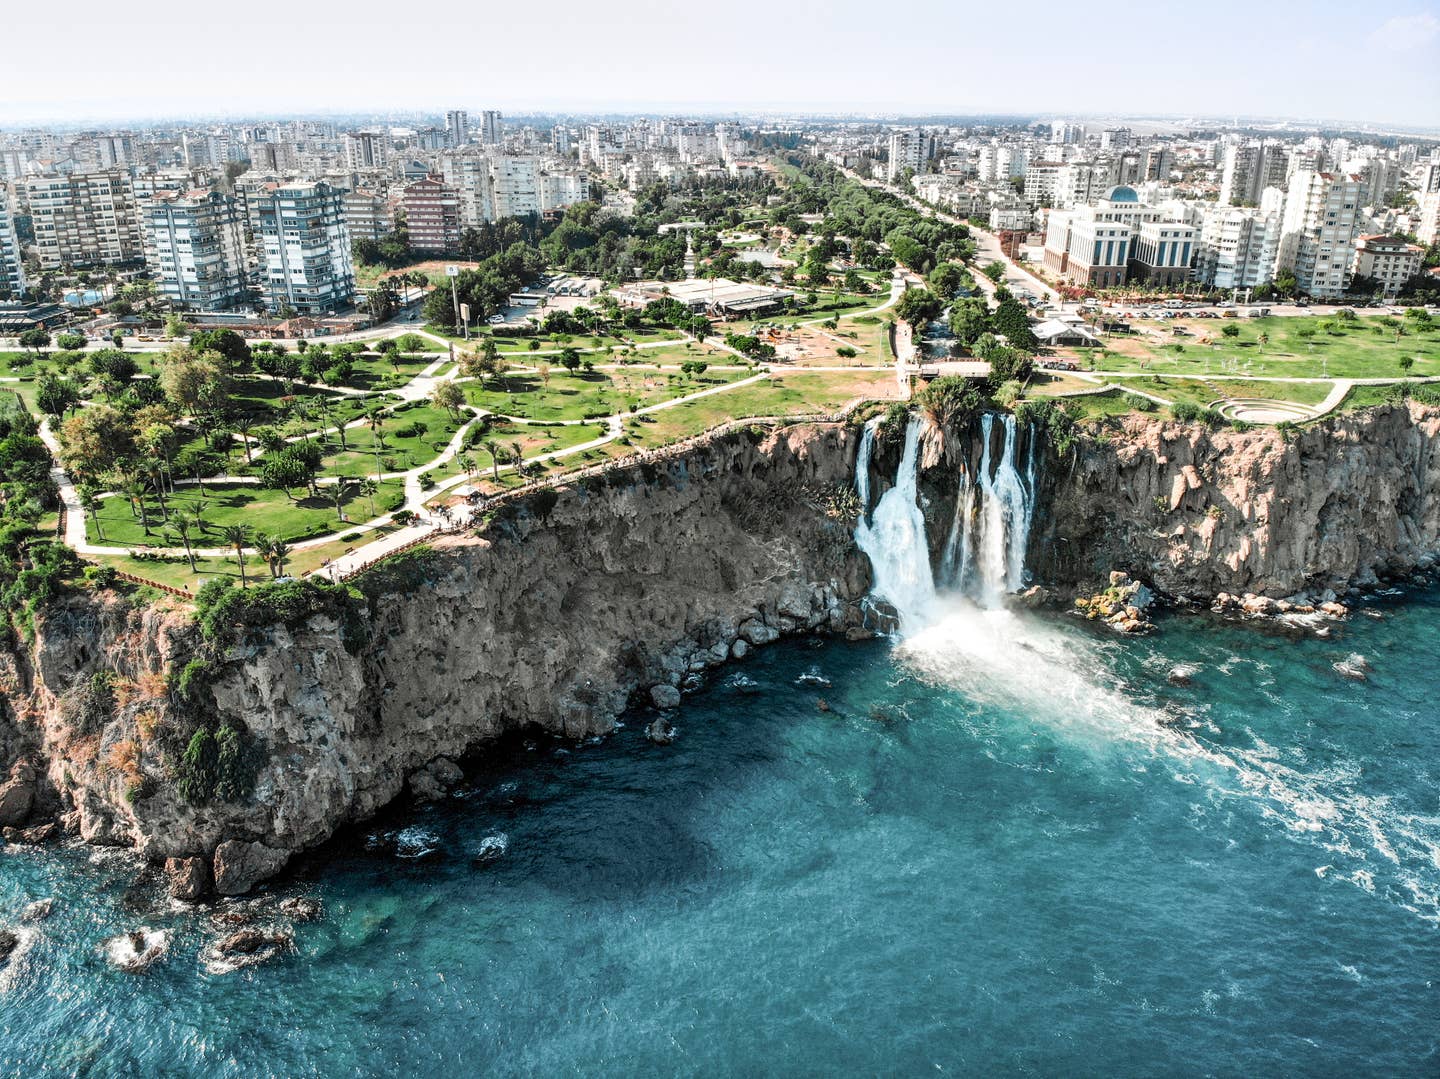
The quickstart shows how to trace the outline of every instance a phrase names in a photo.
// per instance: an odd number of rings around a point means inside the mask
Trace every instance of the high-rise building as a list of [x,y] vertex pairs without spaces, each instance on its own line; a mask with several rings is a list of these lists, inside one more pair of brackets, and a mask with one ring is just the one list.
[[387,167],[389,159],[390,142],[388,134],[376,132],[362,131],[349,133],[345,137],[345,150],[347,167],[353,171],[383,169]]
[[485,110],[482,115],[481,142],[487,146],[500,146],[503,142],[503,120],[501,112],[494,110]]
[[362,189],[346,191],[344,197],[345,219],[353,243],[362,239],[378,240],[392,231],[393,224],[384,199],[375,192]]
[[446,127],[449,145],[453,148],[457,148],[467,145],[470,141],[468,114],[465,110],[452,110],[446,113]]
[[461,233],[460,200],[458,193],[437,177],[431,176],[405,186],[402,197],[410,248],[416,251],[438,253],[458,251]]
[[1363,220],[1361,209],[1364,185],[1357,177],[1303,170],[1292,175],[1287,191],[1276,270],[1293,271],[1299,290],[1316,298],[1331,298],[1341,296],[1349,282],[1354,255],[1354,245]]
[[1257,205],[1266,187],[1283,187],[1286,183],[1288,156],[1281,146],[1254,142],[1227,146],[1225,153],[1219,199],[1222,205]]
[[887,167],[887,179],[892,182],[898,178],[905,168],[909,168],[915,172],[923,171],[925,164],[934,156],[935,142],[934,138],[919,129],[893,132],[889,140],[889,155]]
[[568,156],[571,149],[571,133],[569,128],[557,125],[551,129],[550,139],[553,152],[561,156]]
[[160,294],[182,308],[205,311],[224,310],[248,300],[248,277],[245,258],[244,216],[238,202],[228,195],[212,192],[154,197],[143,208],[147,255],[151,270],[157,277]]
[[38,259],[43,268],[52,269],[67,265],[94,265],[139,261],[143,256],[143,245],[128,170],[116,169],[69,176],[42,176],[26,181]]
[[304,314],[316,314],[350,304],[355,288],[350,237],[345,221],[343,192],[323,182],[270,185],[249,194],[249,208],[261,257],[267,301],[275,311],[288,306]]
[[1197,279],[1215,288],[1230,289],[1258,286],[1272,280],[1281,231],[1281,217],[1278,209],[1225,207],[1220,206],[1207,209],[1202,223],[1196,267]]
[[1420,210],[1417,231],[1417,237],[1421,243],[1428,246],[1434,244],[1440,236],[1440,191],[1426,193],[1420,196]]
[[517,217],[539,214],[541,210],[539,184],[539,164],[537,158],[526,156],[503,156],[491,158],[491,169],[494,197],[494,214],[496,218]]
[[26,285],[19,243],[16,235],[6,186],[0,183],[0,299],[19,298],[26,292]]

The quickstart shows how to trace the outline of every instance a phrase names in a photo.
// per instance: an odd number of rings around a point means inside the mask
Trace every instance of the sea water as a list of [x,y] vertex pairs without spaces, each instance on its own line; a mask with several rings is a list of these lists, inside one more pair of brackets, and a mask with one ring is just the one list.
[[[516,739],[473,769],[459,795],[433,807],[396,811],[336,839],[275,889],[322,898],[325,918],[296,927],[298,954],[232,974],[206,974],[199,953],[215,936],[204,916],[171,905],[156,883],[136,886],[125,854],[81,848],[0,852],[0,911],[8,924],[27,901],[56,896],[56,913],[33,927],[0,978],[0,1073],[31,1075],[642,1075],[646,1074],[1433,1075],[1440,1071],[1440,678],[1440,596],[1420,595],[1354,617],[1326,640],[1191,617],[1164,619],[1161,634],[1137,641],[1093,633],[1076,619],[1013,615],[955,604],[904,643],[783,642],[721,672],[677,714],[678,741],[660,748],[643,739],[644,710],[610,739],[579,745]],[[111,969],[102,942],[139,924],[173,931],[165,957],[141,976]],[[1332,667],[1357,651],[1371,662],[1369,681],[1348,681]],[[475,854],[502,835],[503,854],[477,865]],[[1188,687],[1167,680],[1178,664],[1193,668]]]

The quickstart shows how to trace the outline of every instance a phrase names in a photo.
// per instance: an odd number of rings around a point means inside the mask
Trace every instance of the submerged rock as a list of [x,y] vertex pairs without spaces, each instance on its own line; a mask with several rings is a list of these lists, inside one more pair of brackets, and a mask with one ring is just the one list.
[[1358,653],[1352,653],[1343,660],[1337,661],[1332,665],[1333,669],[1344,678],[1354,681],[1366,681],[1372,669],[1366,657]]
[[292,896],[281,901],[278,905],[279,911],[293,920],[299,922],[308,922],[320,919],[323,914],[323,904],[318,900],[310,897]]
[[103,950],[108,961],[117,968],[128,973],[140,973],[146,970],[164,955],[167,950],[171,934],[169,930],[156,930],[145,926],[111,938],[104,943]]
[[832,682],[819,672],[817,668],[812,667],[807,671],[799,675],[795,680],[795,685],[805,687],[812,687],[827,688],[832,686]]
[[207,971],[217,974],[224,973],[265,962],[295,949],[294,937],[289,931],[270,927],[247,927],[236,931],[214,943],[203,955]]
[[56,901],[52,896],[29,903],[21,912],[21,921],[25,923],[33,923],[45,920],[53,913]]
[[1199,666],[1192,664],[1178,664],[1171,668],[1167,675],[1167,680],[1170,685],[1180,687],[1188,687],[1192,685],[1194,676],[1200,671]]
[[752,695],[760,693],[762,689],[758,682],[742,674],[737,674],[728,680],[727,685],[736,691],[743,694]]
[[478,845],[472,859],[473,863],[479,865],[492,863],[502,857],[508,848],[509,843],[508,836],[504,833],[497,833],[483,838]]

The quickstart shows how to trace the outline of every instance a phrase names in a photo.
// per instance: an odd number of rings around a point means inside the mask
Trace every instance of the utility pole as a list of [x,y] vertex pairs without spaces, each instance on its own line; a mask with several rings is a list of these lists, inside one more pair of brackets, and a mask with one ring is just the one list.
[[456,280],[459,273],[459,267],[455,265],[447,265],[446,270],[446,275],[450,278],[452,289],[452,299],[455,321],[458,325],[460,321],[460,307],[458,299],[458,292]]

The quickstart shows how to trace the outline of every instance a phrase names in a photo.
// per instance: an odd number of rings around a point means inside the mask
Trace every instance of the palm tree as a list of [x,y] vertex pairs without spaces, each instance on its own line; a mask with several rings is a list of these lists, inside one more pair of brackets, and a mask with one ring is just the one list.
[[272,561],[275,542],[268,534],[262,532],[256,532],[252,544],[257,554],[265,563],[270,564],[272,579],[275,575]]
[[457,462],[459,466],[465,473],[468,477],[472,477],[476,469],[477,463],[474,457],[467,453],[459,457]]
[[494,479],[498,484],[498,472],[500,452],[500,448],[498,442],[494,440],[485,440],[483,444],[484,449],[489,453],[492,458],[492,466]]
[[179,537],[185,549],[187,558],[192,574],[197,572],[194,555],[190,540],[194,520],[191,516],[181,511],[177,511],[171,517],[169,523]]
[[374,505],[374,495],[378,492],[380,485],[374,478],[366,477],[360,482],[359,487],[360,493],[366,497],[369,503],[370,515],[372,519],[376,516]]
[[271,545],[270,559],[272,560],[272,570],[277,577],[284,576],[285,563],[292,550],[291,546],[281,539],[274,539]]
[[143,479],[136,477],[127,481],[124,490],[131,503],[132,513],[134,515],[137,505],[144,535],[151,534],[145,498],[148,488]]
[[82,510],[94,520],[97,538],[104,542],[103,528],[98,512],[100,505],[100,500],[96,491],[91,487],[87,485],[79,488],[78,493],[79,500]]
[[1265,346],[1268,345],[1270,339],[1268,333],[1262,332],[1258,336],[1257,341],[1262,351]]
[[349,492],[348,483],[344,477],[337,477],[335,483],[330,485],[331,498],[337,513],[337,520],[344,522],[343,507],[345,499]]
[[156,494],[163,521],[169,521],[169,512],[166,504],[164,490],[164,471],[161,463],[153,460],[146,466],[145,473]]
[[243,525],[232,525],[224,528],[222,534],[227,543],[235,549],[242,582],[242,589],[248,585],[248,581],[245,571],[245,548],[250,541],[250,531],[248,527]]

